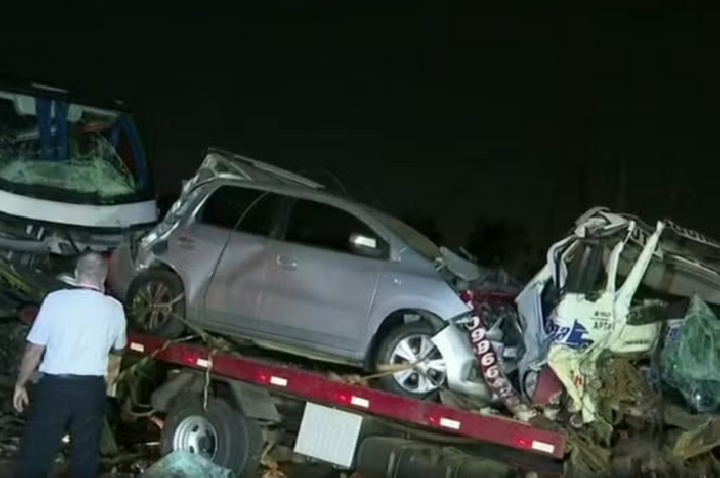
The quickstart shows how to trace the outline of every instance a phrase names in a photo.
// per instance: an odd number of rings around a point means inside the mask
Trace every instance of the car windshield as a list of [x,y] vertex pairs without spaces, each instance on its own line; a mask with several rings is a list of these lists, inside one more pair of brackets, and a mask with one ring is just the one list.
[[388,214],[377,210],[372,210],[375,217],[388,229],[402,240],[409,247],[420,254],[433,261],[440,257],[441,253],[439,247],[431,240],[408,225]]
[[13,193],[44,199],[89,204],[118,204],[138,201],[152,196],[149,173],[143,148],[133,119],[129,114],[41,96],[0,90],[0,189]]

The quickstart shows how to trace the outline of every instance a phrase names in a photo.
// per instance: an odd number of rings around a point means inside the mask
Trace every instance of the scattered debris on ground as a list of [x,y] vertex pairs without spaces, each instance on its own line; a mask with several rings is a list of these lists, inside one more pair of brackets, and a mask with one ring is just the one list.
[[163,457],[140,475],[141,478],[164,478],[168,477],[181,478],[195,478],[199,477],[208,478],[232,478],[234,474],[229,470],[218,466],[199,455],[181,451],[177,451]]
[[[484,309],[482,334],[493,328],[502,334],[483,344],[497,352],[493,367],[481,364],[480,371],[488,383],[499,378],[498,366],[502,366],[503,388],[514,387],[512,397],[534,413],[528,421],[534,426],[566,432],[570,446],[569,460],[576,475],[590,476],[719,476],[720,462],[715,452],[720,446],[720,319],[720,244],[684,232],[668,222],[650,228],[630,216],[591,210],[573,235],[551,246],[548,264],[526,287],[516,299],[518,307],[489,305],[482,296],[474,299],[477,315]],[[155,354],[126,365],[118,377],[118,391],[124,398],[121,425],[105,428],[103,467],[109,472],[154,478],[162,475],[223,477],[232,476],[194,455],[174,452],[159,461],[158,424],[152,417],[152,409],[141,403],[136,385],[151,373]],[[0,320],[0,383],[10,390],[24,346],[28,325],[14,319]],[[58,284],[25,275],[0,257],[0,289],[20,303],[30,303]],[[206,344],[210,356],[203,393],[207,397],[213,355],[238,353],[235,342],[211,335],[180,318],[194,335],[165,343],[193,340]],[[23,421],[4,405],[10,403],[9,395],[0,408],[0,459],[15,455]],[[512,416],[514,408],[442,389],[441,402],[479,413],[505,413]],[[375,379],[404,370],[397,365],[388,365],[371,375],[325,371],[333,380],[367,387]],[[264,478],[282,478],[287,472],[271,454],[264,454]],[[294,357],[287,362],[299,367],[311,366]],[[508,359],[502,352],[509,350],[519,354]],[[675,235],[666,240],[667,230]]]

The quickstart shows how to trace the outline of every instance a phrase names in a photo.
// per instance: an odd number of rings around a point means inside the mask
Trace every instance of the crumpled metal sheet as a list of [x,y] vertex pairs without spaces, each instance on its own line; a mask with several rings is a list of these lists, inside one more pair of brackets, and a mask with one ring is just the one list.
[[201,456],[184,451],[177,451],[165,456],[140,475],[141,478],[233,478],[236,477],[231,470],[219,466]]

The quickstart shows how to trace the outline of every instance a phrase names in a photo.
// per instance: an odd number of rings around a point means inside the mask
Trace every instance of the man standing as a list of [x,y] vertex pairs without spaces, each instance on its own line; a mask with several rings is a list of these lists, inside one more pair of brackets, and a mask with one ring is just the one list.
[[13,404],[20,413],[29,403],[26,387],[27,382],[38,367],[42,375],[35,387],[22,440],[17,467],[17,478],[44,478],[49,475],[66,429],[71,433],[71,463],[74,477],[97,477],[99,464],[99,444],[106,413],[106,380],[109,352],[120,353],[126,345],[126,329],[124,312],[121,303],[104,293],[104,285],[108,270],[108,261],[98,253],[86,253],[78,259],[75,273],[77,288],[52,292],[44,300],[27,338],[28,342],[15,388]]

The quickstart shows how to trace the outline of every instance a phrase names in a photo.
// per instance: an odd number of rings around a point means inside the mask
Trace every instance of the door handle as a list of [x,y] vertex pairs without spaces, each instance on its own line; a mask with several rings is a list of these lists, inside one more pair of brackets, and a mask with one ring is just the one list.
[[276,265],[284,269],[291,270],[297,270],[297,263],[291,258],[287,256],[283,255],[276,255]]
[[192,238],[185,236],[179,236],[177,239],[178,244],[181,246],[191,248],[194,246],[195,242]]

